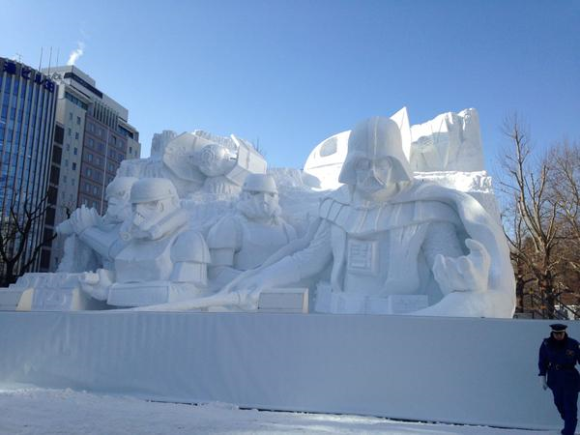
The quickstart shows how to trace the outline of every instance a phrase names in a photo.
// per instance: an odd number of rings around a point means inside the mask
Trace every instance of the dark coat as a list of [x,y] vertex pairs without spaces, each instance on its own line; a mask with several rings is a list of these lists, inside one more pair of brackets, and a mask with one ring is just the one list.
[[580,377],[574,366],[580,362],[580,349],[578,341],[567,336],[563,340],[559,341],[555,339],[551,336],[543,341],[539,353],[539,375],[543,376],[547,375],[548,386],[552,389],[558,384],[566,384],[573,388],[580,389]]

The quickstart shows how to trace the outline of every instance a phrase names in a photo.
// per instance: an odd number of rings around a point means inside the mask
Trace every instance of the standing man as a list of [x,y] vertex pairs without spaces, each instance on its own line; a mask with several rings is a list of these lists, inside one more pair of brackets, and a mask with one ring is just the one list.
[[549,387],[552,391],[555,404],[564,422],[564,428],[561,432],[562,435],[574,435],[577,422],[577,401],[580,388],[580,376],[575,367],[580,360],[579,342],[567,336],[566,330],[567,326],[563,324],[551,324],[552,331],[549,338],[544,339],[539,352],[539,373],[541,385],[545,391]]

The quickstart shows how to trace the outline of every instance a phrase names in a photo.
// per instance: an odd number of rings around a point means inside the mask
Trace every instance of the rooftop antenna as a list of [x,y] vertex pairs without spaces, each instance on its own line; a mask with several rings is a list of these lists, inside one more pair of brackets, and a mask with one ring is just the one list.
[[43,47],[41,47],[40,56],[39,65],[38,69],[40,70],[41,69],[43,54]]
[[19,53],[15,53],[15,55],[14,60],[19,61],[17,62],[22,63],[22,55]]
[[50,47],[49,56],[48,71],[48,75],[50,75],[51,64],[52,56],[52,46]]
[[59,65],[59,58],[60,48],[57,48],[56,63],[56,67],[60,66]]

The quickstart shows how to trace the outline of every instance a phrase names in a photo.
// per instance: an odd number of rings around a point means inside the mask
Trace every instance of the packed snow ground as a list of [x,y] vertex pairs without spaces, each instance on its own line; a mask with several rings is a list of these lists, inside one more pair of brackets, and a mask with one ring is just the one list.
[[14,435],[49,434],[117,435],[192,434],[355,434],[452,435],[456,434],[475,435],[546,435],[550,432],[485,427],[401,422],[369,417],[279,412],[266,412],[254,410],[242,410],[233,405],[214,403],[197,406],[192,405],[148,402],[128,397],[106,396],[68,390],[52,390],[32,388],[0,390],[0,433]]

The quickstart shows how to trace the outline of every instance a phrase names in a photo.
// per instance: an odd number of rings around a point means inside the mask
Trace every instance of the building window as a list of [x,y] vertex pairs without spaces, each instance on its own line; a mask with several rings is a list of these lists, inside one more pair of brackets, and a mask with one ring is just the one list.
[[70,151],[70,144],[67,143],[66,146],[66,151]]
[[87,168],[86,171],[86,175],[89,177],[93,176],[92,175],[92,170],[89,168]]
[[72,170],[76,170],[77,165],[74,161],[72,164]]
[[68,167],[69,163],[68,159],[65,159],[64,162],[64,166],[67,167]]
[[85,103],[81,101],[76,97],[67,92],[65,92],[65,98],[70,101],[74,104],[81,108],[85,110],[88,110],[88,105]]
[[72,132],[71,128],[67,128],[67,134],[69,137],[72,136]]
[[78,155],[78,149],[76,146],[73,151],[74,156],[75,155]]
[[66,175],[64,175],[63,178],[63,183],[67,183],[68,180]]
[[93,155],[91,153],[87,153],[87,158],[89,162],[92,162],[93,160]]
[[93,187],[93,195],[97,196],[98,194],[98,188],[94,186]]
[[132,147],[129,147],[129,153],[132,154],[133,152],[133,151]]
[[69,120],[71,120],[72,122],[73,116],[72,112],[69,112]]
[[81,118],[78,116],[77,115],[76,121],[77,125],[80,125],[81,123]]

